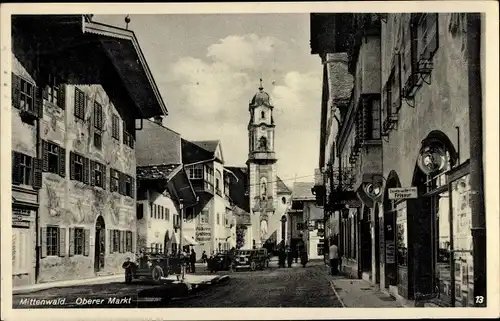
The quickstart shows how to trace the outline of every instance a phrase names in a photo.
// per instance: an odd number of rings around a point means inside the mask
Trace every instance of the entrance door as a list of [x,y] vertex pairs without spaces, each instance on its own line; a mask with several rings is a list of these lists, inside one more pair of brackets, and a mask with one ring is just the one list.
[[94,265],[94,269],[96,273],[103,270],[105,265],[105,226],[104,219],[100,215],[96,221],[95,232],[95,250]]
[[[371,261],[372,257],[371,240],[371,234],[370,221],[368,217],[368,219],[364,219],[361,225],[361,264],[363,272],[371,272]],[[366,217],[367,216],[365,212]]]
[[32,253],[30,243],[31,245],[31,238],[30,229],[26,228],[12,228],[12,274],[21,277],[25,277],[30,274],[32,265],[31,258]]

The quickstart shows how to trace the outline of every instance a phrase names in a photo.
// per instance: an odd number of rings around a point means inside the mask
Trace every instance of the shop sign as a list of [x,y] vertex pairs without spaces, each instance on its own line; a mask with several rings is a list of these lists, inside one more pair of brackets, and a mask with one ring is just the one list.
[[12,226],[16,227],[29,228],[30,226],[30,221],[27,221],[23,220],[23,217],[18,215],[13,215],[12,218]]
[[417,187],[406,187],[402,188],[389,188],[388,191],[388,197],[391,201],[392,200],[413,199],[418,198],[418,192]]
[[199,242],[210,241],[212,237],[212,232],[210,227],[205,227],[199,226],[201,227],[196,227],[196,235],[195,233],[196,241]]

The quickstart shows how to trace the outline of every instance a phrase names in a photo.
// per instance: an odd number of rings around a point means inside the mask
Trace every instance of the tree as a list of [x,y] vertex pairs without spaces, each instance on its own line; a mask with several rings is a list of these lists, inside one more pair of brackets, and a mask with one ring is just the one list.
[[239,249],[243,247],[245,243],[245,239],[246,227],[242,225],[237,225],[236,230],[236,248]]

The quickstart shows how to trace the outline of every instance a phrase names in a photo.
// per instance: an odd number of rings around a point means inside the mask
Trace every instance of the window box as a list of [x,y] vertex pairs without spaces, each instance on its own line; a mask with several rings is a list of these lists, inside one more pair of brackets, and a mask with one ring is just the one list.
[[22,121],[31,124],[38,118],[43,118],[43,104],[41,90],[40,88],[36,87],[34,83],[18,76],[12,73],[12,106],[20,110],[20,114]]

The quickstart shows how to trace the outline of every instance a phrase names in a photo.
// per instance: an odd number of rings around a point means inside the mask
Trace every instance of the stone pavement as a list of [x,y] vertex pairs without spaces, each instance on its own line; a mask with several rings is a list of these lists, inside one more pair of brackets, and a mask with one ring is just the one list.
[[330,276],[331,280],[330,281],[332,288],[342,303],[344,307],[365,308],[400,308],[404,307],[393,297],[378,290],[378,288],[374,286],[369,282],[361,279],[350,279],[340,276]]

